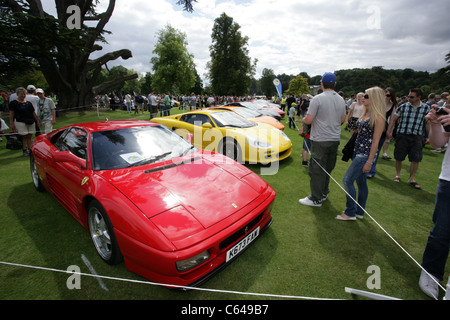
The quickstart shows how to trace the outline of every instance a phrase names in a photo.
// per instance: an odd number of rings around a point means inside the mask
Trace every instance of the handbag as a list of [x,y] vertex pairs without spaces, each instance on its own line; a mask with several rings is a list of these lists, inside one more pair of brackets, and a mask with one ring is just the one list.
[[304,137],[308,134],[309,134],[311,129],[311,125],[303,124],[302,125],[299,131],[299,135],[302,137]]
[[344,147],[342,151],[343,154],[342,159],[343,161],[348,162],[348,160],[352,158],[354,150],[357,134],[358,133],[354,132]]
[[15,133],[7,135],[6,136],[7,141],[6,145],[6,148],[12,150],[17,150],[22,149],[22,138],[19,134]]

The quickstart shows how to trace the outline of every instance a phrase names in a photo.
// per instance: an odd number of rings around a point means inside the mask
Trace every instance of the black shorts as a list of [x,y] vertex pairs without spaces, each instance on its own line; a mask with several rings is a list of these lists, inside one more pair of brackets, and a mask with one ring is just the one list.
[[397,134],[396,140],[395,144],[394,155],[395,160],[399,161],[403,161],[408,154],[408,160],[411,162],[421,162],[423,155],[422,151],[423,145],[423,136],[418,135]]

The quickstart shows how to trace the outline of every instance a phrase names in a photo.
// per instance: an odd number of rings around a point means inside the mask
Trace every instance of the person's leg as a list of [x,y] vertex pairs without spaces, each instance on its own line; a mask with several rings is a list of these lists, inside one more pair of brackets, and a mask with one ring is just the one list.
[[394,178],[398,178],[399,181],[400,179],[401,170],[402,166],[402,161],[396,160],[396,177]]
[[329,188],[330,176],[335,167],[336,164],[338,148],[340,143],[341,142],[337,141],[335,142],[327,142],[325,143],[326,147],[326,151],[325,162],[323,166],[328,174],[325,173],[325,183],[323,187],[323,197],[326,197],[330,191]]
[[314,142],[313,140],[311,147],[311,159],[309,165],[310,184],[311,194],[311,200],[316,201],[321,201],[323,197],[324,191],[324,187],[326,184],[327,175],[322,168],[325,162],[326,150],[324,143],[320,142]]
[[448,259],[450,242],[450,212],[448,209],[450,206],[450,181],[439,180],[438,187],[436,193],[436,202],[433,215],[433,219],[434,225],[430,232],[425,250],[424,250],[422,266],[429,273],[441,281],[443,280],[445,267],[447,259]]

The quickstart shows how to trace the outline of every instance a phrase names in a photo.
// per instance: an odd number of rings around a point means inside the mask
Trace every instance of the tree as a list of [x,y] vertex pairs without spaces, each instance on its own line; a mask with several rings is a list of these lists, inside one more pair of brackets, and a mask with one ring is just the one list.
[[210,79],[212,90],[219,95],[226,95],[241,96],[247,94],[254,74],[256,69],[256,60],[252,63],[247,50],[248,37],[241,36],[239,24],[235,23],[232,18],[223,13],[220,17],[215,19],[211,37],[212,37],[212,43],[210,47],[210,52],[211,60],[207,66],[209,70],[208,77]]
[[296,96],[302,94],[309,94],[310,92],[309,88],[308,81],[307,79],[300,75],[298,75],[298,76],[290,81],[288,90],[285,92],[289,94],[293,94]]
[[273,70],[271,69],[264,68],[262,72],[262,76],[260,79],[259,85],[261,90],[266,97],[271,97],[276,94],[276,89],[273,83],[273,81],[276,77]]
[[193,59],[193,55],[188,52],[187,47],[186,34],[179,31],[168,25],[164,29],[157,31],[158,38],[157,43],[153,52],[156,56],[151,58],[150,62],[152,63],[154,72],[152,84],[153,88],[157,91],[161,93],[165,92],[174,94],[185,93],[195,85],[196,78],[195,65]]
[[[1,9],[0,14],[2,22],[0,32],[6,44],[2,49],[0,57],[0,72],[4,72],[7,67],[14,66],[23,70],[30,67],[35,62],[44,75],[51,89],[59,95],[59,105],[60,109],[73,108],[91,104],[96,94],[127,80],[137,78],[137,74],[129,75],[96,85],[98,76],[102,73],[102,67],[110,61],[120,58],[127,59],[132,57],[131,51],[124,49],[108,53],[94,60],[88,59],[93,52],[103,50],[97,42],[105,42],[104,34],[109,32],[104,29],[114,10],[116,0],[110,0],[106,11],[101,13],[96,12],[97,0],[81,0],[77,1],[63,0],[55,0],[57,14],[56,18],[44,11],[40,0],[29,1],[19,0],[1,0],[0,5]],[[84,23],[88,21],[95,26],[89,27]]]

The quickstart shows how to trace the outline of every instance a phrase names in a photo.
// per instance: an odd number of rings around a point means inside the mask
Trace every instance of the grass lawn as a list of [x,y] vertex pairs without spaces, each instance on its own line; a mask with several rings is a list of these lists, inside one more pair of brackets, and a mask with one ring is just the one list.
[[[340,186],[349,163],[339,160],[332,174],[337,183],[331,181],[329,198],[321,208],[304,207],[297,200],[309,195],[309,179],[307,168],[301,167],[301,149],[302,139],[295,129],[284,129],[292,140],[295,150],[291,157],[281,162],[275,175],[261,175],[278,193],[272,213],[275,223],[242,256],[201,287],[204,288],[303,297],[338,299],[364,299],[347,294],[343,288],[348,287],[409,300],[429,299],[418,288],[420,269],[413,259],[420,263],[430,228],[436,190],[443,154],[431,152],[431,147],[426,145],[416,178],[423,190],[415,190],[407,184],[409,161],[404,162],[401,184],[391,181],[395,174],[395,161],[379,159],[377,176],[369,182],[369,197],[366,209],[371,216],[355,222],[338,221],[333,218],[345,208],[345,195]],[[50,194],[35,191],[31,181],[28,158],[22,156],[21,151],[6,150],[6,138],[0,145],[0,261],[63,270],[75,265],[84,273],[91,273],[81,258],[86,257],[99,275],[145,281],[139,276],[127,271],[123,263],[113,267],[102,262],[95,251],[88,234]],[[275,298],[202,291],[179,292],[152,285],[107,279],[102,280],[109,290],[104,290],[94,277],[81,277],[81,289],[68,289],[66,282],[71,274],[0,264],[0,299],[70,299],[81,300],[106,299],[153,300],[188,299],[192,300],[271,299]],[[148,119],[149,114],[135,115],[120,111],[102,110],[99,114],[95,111],[60,113],[55,127],[81,122],[109,119]],[[380,271],[380,289],[368,288],[372,274],[367,272],[369,266],[378,266]],[[340,150],[348,139],[350,133],[343,130]],[[409,253],[406,254],[380,227],[381,226]],[[256,173],[261,174],[261,166],[247,165]],[[450,274],[450,263],[447,263],[446,274]],[[388,152],[392,155],[394,149],[392,144]]]

